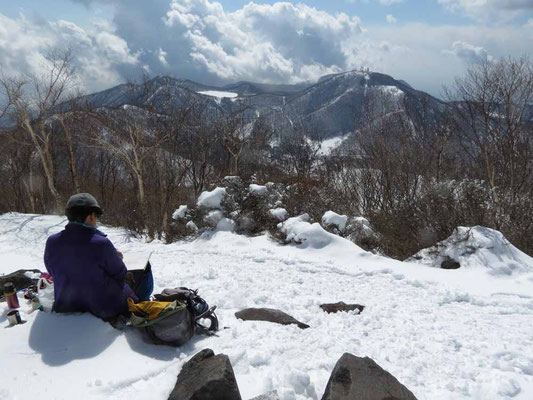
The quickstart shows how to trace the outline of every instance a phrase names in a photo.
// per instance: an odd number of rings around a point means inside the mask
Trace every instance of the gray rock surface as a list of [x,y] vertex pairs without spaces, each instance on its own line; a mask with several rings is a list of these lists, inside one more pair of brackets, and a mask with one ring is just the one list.
[[339,360],[336,365],[329,380],[324,394],[321,400],[354,400],[358,399],[365,400],[416,400],[416,397],[392,375],[383,369],[371,359],[367,357],[363,358],[357,357],[346,352]]
[[170,395],[168,400],[241,400],[241,396],[238,388],[233,369],[229,360],[228,356],[223,354],[215,355],[211,349],[204,349],[191,358],[183,367],[178,377],[176,385]]
[[447,259],[441,262],[441,268],[444,269],[459,269],[461,265],[459,265],[461,264],[453,259]]
[[264,321],[276,323],[284,325],[288,325],[293,324],[297,325],[301,329],[306,329],[310,326],[297,320],[291,316],[279,310],[267,308],[248,308],[235,313],[236,317],[242,320],[248,321],[252,320],[257,321]]
[[364,310],[365,306],[357,304],[347,304],[343,302],[337,302],[339,303],[334,303],[324,304],[320,305],[320,309],[321,307],[324,312],[331,313],[344,312],[358,310],[360,314],[363,310]]

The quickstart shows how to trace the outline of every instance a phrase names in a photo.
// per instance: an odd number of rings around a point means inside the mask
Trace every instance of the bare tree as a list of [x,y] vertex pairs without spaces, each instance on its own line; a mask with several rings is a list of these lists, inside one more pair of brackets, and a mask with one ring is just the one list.
[[446,90],[447,97],[453,107],[454,129],[463,148],[467,166],[489,185],[494,206],[494,222],[497,229],[501,228],[506,209],[522,200],[521,193],[532,185],[532,144],[531,140],[533,132],[533,65],[527,57],[517,59],[501,59],[495,62],[489,61],[469,68],[465,77],[456,79],[455,84]]
[[51,49],[46,56],[46,61],[43,67],[43,72],[39,74],[24,74],[14,77],[8,77],[4,74],[0,79],[0,83],[6,103],[3,113],[9,112],[12,117],[21,128],[38,154],[45,177],[48,188],[54,200],[56,210],[60,210],[63,206],[61,196],[56,186],[55,175],[55,165],[52,136],[53,132],[50,125],[50,117],[56,113],[60,104],[68,97],[75,84],[75,77],[72,65],[72,54],[69,49],[65,50]]

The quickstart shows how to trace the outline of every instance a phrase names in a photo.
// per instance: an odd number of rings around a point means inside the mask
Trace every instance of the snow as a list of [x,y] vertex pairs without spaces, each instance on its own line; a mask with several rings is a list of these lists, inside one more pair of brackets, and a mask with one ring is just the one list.
[[396,86],[383,85],[377,87],[383,92],[389,94],[393,96],[401,96],[404,92]]
[[234,98],[239,97],[237,93],[221,91],[200,91],[196,93],[213,97],[222,98]]
[[201,193],[198,199],[197,204],[198,207],[203,207],[213,209],[221,209],[221,202],[223,198],[226,194],[226,188],[218,187],[211,191],[205,191]]
[[181,218],[185,218],[186,212],[187,214],[188,209],[187,205],[180,205],[178,209],[173,212],[172,218],[175,220],[177,220]]
[[277,207],[278,208],[271,209],[270,208],[269,213],[276,218],[281,221],[285,220],[288,214],[287,210],[285,208]]
[[336,226],[339,230],[341,233],[345,230],[348,219],[349,218],[345,215],[340,215],[330,210],[326,211],[322,217],[322,224],[328,226],[332,225]]
[[[344,352],[370,357],[409,388],[418,399],[529,399],[533,397],[533,350],[531,328],[533,324],[533,274],[531,270],[511,275],[490,275],[482,265],[448,271],[412,262],[402,262],[370,254],[351,243],[321,230],[306,217],[293,219],[285,228],[301,235],[311,242],[323,237],[324,247],[297,245],[281,246],[266,236],[246,237],[227,232],[207,232],[194,241],[166,245],[156,240],[150,243],[129,236],[124,230],[105,226],[101,228],[124,254],[154,251],[151,259],[157,292],[166,287],[183,286],[200,289],[200,294],[212,305],[216,304],[221,330],[214,337],[197,336],[186,345],[178,349],[145,343],[133,327],[120,331],[89,315],[34,312],[28,315],[29,304],[20,297],[23,325],[7,328],[6,303],[0,303],[0,399],[67,399],[166,400],[184,363],[198,351],[207,348],[229,355],[244,400],[276,389],[283,400],[321,399],[334,364]],[[62,229],[66,222],[62,217],[9,213],[0,216],[0,273],[8,273],[20,268],[44,268],[42,258],[46,237]],[[306,330],[264,322],[240,321],[233,314],[244,307],[268,307],[280,309],[312,327]],[[318,305],[338,301],[363,304],[367,307],[359,316],[354,313],[325,314]]]
[[339,136],[341,137],[336,137],[328,139],[325,140],[321,142],[320,147],[318,154],[323,155],[327,155],[331,154],[332,151],[340,146],[346,138],[348,136]]
[[452,259],[460,263],[462,268],[480,268],[494,275],[511,275],[515,273],[533,272],[533,259],[515,247],[498,231],[480,226],[473,227],[458,227],[450,237],[431,248],[422,250],[411,258],[412,261],[418,261],[436,268],[440,268],[442,262],[447,259]]
[[331,248],[335,247],[353,250],[359,252],[363,252],[363,250],[350,241],[328,232],[318,223],[309,223],[310,218],[308,214],[304,214],[299,216],[290,218],[278,225],[278,227],[286,236],[286,241],[297,243],[300,248],[304,248],[321,249],[327,246]]
[[267,190],[266,186],[254,184],[250,184],[249,187],[249,192],[255,195],[260,196],[266,194]]
[[189,221],[186,225],[187,228],[194,231],[198,231],[198,227],[197,226],[193,221]]

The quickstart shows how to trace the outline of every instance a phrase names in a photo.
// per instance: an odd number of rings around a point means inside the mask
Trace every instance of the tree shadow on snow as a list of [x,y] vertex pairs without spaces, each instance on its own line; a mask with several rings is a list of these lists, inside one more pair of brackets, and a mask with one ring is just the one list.
[[59,314],[39,311],[32,325],[29,338],[29,344],[31,348],[42,355],[42,359],[45,364],[52,366],[64,365],[76,359],[86,359],[96,357],[112,344],[122,332],[115,329],[108,324],[90,314]]

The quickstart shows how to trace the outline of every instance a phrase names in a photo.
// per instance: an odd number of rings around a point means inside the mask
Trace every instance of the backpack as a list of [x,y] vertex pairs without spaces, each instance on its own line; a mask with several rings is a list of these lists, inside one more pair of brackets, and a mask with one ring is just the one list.
[[[214,311],[217,306],[209,307],[206,301],[197,294],[198,292],[183,287],[175,289],[166,289],[160,294],[154,296],[157,301],[149,302],[143,302],[130,306],[131,315],[130,320],[131,325],[143,330],[154,343],[173,346],[180,346],[186,343],[196,333],[211,335],[218,330],[218,320]],[[209,327],[202,324],[204,320],[210,321]]]

